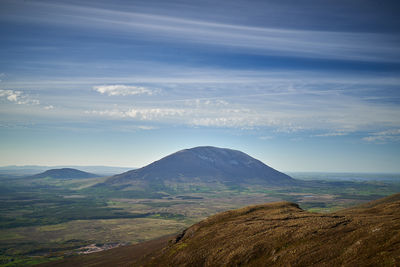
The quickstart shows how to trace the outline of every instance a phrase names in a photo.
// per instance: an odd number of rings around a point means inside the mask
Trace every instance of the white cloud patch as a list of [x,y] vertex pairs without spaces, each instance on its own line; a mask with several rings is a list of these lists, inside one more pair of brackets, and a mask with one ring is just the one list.
[[158,129],[158,128],[154,126],[140,125],[136,127],[141,130],[153,130]]
[[259,139],[262,140],[270,140],[274,138],[273,136],[260,136]]
[[108,85],[94,86],[93,89],[98,92],[102,94],[106,94],[110,96],[120,96],[137,95],[141,95],[145,94],[150,95],[156,94],[158,90],[156,90],[141,86],[132,86],[124,85],[118,84],[120,85]]
[[349,134],[347,132],[343,132],[341,131],[339,132],[332,132],[320,134],[318,134],[313,136],[320,137],[330,137],[341,136],[345,136]]
[[382,131],[375,133],[374,133],[369,136],[363,138],[364,141],[372,143],[379,143],[396,142],[400,142],[400,129],[392,129],[390,130]]
[[52,105],[47,105],[49,106],[45,106],[44,109],[46,110],[50,110],[54,109],[54,106]]
[[9,101],[17,104],[24,105],[28,104],[29,105],[39,105],[40,103],[40,101],[36,99],[32,99],[21,91],[15,90],[6,90],[0,89],[0,98],[4,98]]
[[230,104],[226,101],[221,99],[192,99],[188,100],[185,100],[185,105],[189,107],[203,108],[207,108],[214,107],[214,108],[219,107],[225,107],[229,105]]
[[7,99],[8,101],[13,102],[17,102],[18,100],[18,99],[22,93],[21,91],[8,90],[4,90],[0,89],[0,97],[3,97]]
[[220,116],[222,117],[210,117],[196,118],[192,120],[191,119],[191,124],[195,126],[216,127],[226,127],[245,128],[252,128],[255,124],[251,122],[244,122],[245,118],[237,117],[231,116],[233,117]]
[[145,121],[158,121],[165,118],[174,118],[182,116],[186,111],[182,109],[164,108],[160,108],[138,109],[134,109],[132,108],[125,111],[117,110],[118,109],[110,110],[97,110],[87,111],[84,113],[95,115],[106,116],[120,118],[131,118],[140,120]]
[[85,114],[94,115],[105,116],[109,117],[122,118],[126,117],[125,113],[121,111],[115,109],[113,110],[89,110],[85,111]]
[[166,108],[152,108],[150,109],[131,109],[125,112],[125,116],[133,118],[137,118],[141,120],[153,120],[162,118],[171,117],[182,116],[185,112],[186,111],[182,109]]

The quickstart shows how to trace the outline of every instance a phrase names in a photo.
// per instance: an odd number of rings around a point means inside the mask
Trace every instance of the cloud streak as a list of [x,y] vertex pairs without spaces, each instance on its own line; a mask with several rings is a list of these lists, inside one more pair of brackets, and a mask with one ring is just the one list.
[[[397,88],[399,83],[398,64],[380,64],[400,61],[399,35],[389,31],[356,31],[342,27],[334,31],[316,14],[316,21],[324,23],[321,27],[284,27],[288,25],[284,20],[281,28],[261,21],[224,19],[214,20],[210,14],[205,12],[198,16],[189,16],[183,12],[179,16],[167,9],[157,13],[155,7],[130,9],[98,2],[80,4],[52,1],[4,1],[11,6],[18,7],[23,5],[25,9],[11,8],[0,17],[2,21],[30,24],[35,31],[49,28],[62,29],[65,35],[47,36],[48,40],[40,42],[19,36],[20,40],[11,36],[5,36],[21,46],[7,48],[11,51],[23,51],[29,56],[29,45],[38,50],[49,45],[46,41],[51,40],[55,50],[54,54],[44,54],[43,60],[33,56],[18,62],[20,74],[30,73],[25,77],[18,77],[17,71],[10,75],[0,75],[7,89],[0,92],[0,97],[9,104],[7,113],[34,115],[30,108],[23,109],[16,104],[40,104],[23,92],[36,90],[45,104],[39,112],[55,109],[45,115],[70,117],[79,120],[86,116],[99,120],[103,119],[142,122],[149,127],[164,125],[182,125],[192,127],[219,127],[245,129],[267,127],[274,131],[313,131],[306,136],[319,137],[338,137],[357,132],[371,132],[400,127],[400,100]],[[394,135],[372,134],[364,140],[390,139]],[[71,36],[87,36],[76,41],[64,42]],[[59,58],[58,51],[65,51],[67,56]],[[341,60],[361,61],[337,63]],[[239,1],[241,5],[247,5],[246,1]],[[266,55],[272,57],[259,57],[254,55]],[[210,10],[212,6],[206,5],[205,9]],[[344,64],[346,69],[338,71]],[[28,11],[33,15],[27,16]]]
[[400,108],[369,103],[356,98],[342,95],[338,95],[334,92],[322,94],[304,94],[296,91],[286,94],[264,94],[241,96],[233,96],[224,98],[198,99],[179,101],[141,103],[141,107],[132,108],[128,106],[124,108],[89,110],[86,114],[117,119],[126,119],[151,122],[184,125],[195,127],[217,127],[247,129],[262,127],[267,127],[279,132],[314,131],[323,132],[314,136],[323,137],[344,136],[357,131],[367,131],[381,127],[400,127]]
[[371,135],[363,138],[363,140],[367,142],[372,143],[384,144],[389,142],[393,143],[394,142],[400,142],[400,129],[389,129],[391,130],[387,130],[374,133]]
[[[231,70],[212,68],[169,68],[165,65],[151,64],[142,68],[152,68],[153,73],[136,73],[132,76],[98,77],[79,77],[75,80],[57,79],[18,80],[4,83],[9,88],[34,88],[40,92],[42,102],[49,103],[58,108],[52,111],[52,115],[69,116],[78,120],[83,116],[91,116],[95,119],[121,120],[142,122],[147,121],[153,126],[164,125],[182,125],[192,127],[219,127],[243,129],[262,127],[267,127],[274,131],[292,132],[297,131],[312,131],[307,136],[331,137],[358,132],[372,132],[378,129],[395,128],[400,127],[400,108],[395,102],[386,102],[395,100],[397,95],[391,94],[400,81],[397,77],[383,75],[379,73],[356,73],[309,71]],[[26,114],[32,115],[32,111],[27,109]],[[140,97],[121,97],[123,96],[142,96]]]
[[140,86],[131,86],[119,84],[120,85],[110,85],[94,86],[93,89],[98,92],[102,94],[106,94],[110,96],[121,96],[136,95],[140,95],[144,94],[151,95],[155,94],[158,91],[150,89],[146,87]]
[[157,42],[186,43],[215,46],[225,48],[235,48],[252,53],[269,55],[314,58],[380,62],[400,62],[399,36],[391,34],[356,32],[340,32],[273,28],[262,26],[258,27],[225,23],[218,23],[205,20],[196,20],[185,18],[178,18],[166,15],[159,15],[118,10],[111,10],[95,7],[88,7],[55,3],[51,4],[38,2],[30,4],[41,13],[40,8],[51,11],[45,16],[31,16],[27,17],[19,13],[5,15],[4,19],[31,21],[35,23],[62,25],[79,29],[83,27],[95,32],[101,29],[131,39],[141,39]]
[[98,115],[103,116],[118,118],[130,118],[137,119],[143,121],[159,121],[166,118],[168,119],[180,117],[186,112],[182,109],[166,108],[152,108],[138,109],[130,108],[130,109],[123,111],[117,109],[107,110],[93,110],[85,111],[86,114]]

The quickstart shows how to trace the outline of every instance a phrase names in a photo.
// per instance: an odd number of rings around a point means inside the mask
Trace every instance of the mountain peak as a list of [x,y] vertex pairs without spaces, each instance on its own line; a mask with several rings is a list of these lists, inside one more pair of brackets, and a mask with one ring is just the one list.
[[106,183],[119,184],[128,184],[134,181],[147,181],[152,183],[179,182],[193,182],[194,180],[204,182],[235,183],[239,184],[248,182],[278,185],[291,184],[294,179],[266,165],[260,161],[240,151],[226,148],[221,148],[209,146],[201,146],[188,149],[184,149],[167,156],[144,167],[139,169],[126,172],[122,174],[111,177]]

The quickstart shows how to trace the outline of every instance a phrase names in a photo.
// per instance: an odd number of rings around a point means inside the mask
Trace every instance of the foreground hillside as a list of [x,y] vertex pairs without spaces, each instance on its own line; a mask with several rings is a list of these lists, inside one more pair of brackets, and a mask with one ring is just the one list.
[[293,203],[283,202],[252,206],[215,215],[192,226],[168,242],[166,238],[129,247],[115,249],[95,255],[83,256],[67,259],[61,262],[53,263],[53,266],[112,266],[140,265],[151,266],[299,266],[398,266],[400,262],[400,193],[389,197],[354,208],[328,214],[322,214],[306,212]]

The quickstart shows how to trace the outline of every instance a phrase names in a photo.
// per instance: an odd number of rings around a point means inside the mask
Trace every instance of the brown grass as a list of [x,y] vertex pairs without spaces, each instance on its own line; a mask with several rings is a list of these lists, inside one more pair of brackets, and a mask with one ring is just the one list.
[[168,247],[164,249],[163,254],[146,264],[152,266],[312,266],[398,266],[400,262],[400,194],[356,208],[341,211],[336,213],[324,214],[309,213],[300,209],[296,204],[285,202],[253,206],[233,211],[225,212],[209,218],[189,228]]

